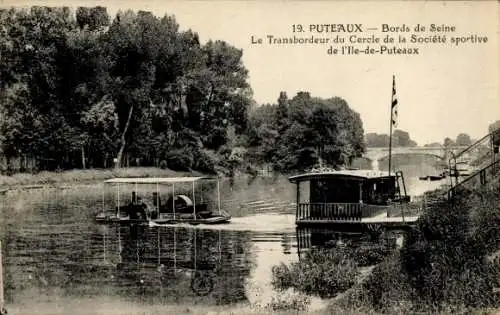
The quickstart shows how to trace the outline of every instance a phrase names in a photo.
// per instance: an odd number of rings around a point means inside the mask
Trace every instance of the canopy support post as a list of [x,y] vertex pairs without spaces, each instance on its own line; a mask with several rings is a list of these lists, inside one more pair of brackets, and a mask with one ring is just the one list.
[[159,185],[160,184],[156,183],[156,188],[157,198],[156,202],[157,206],[158,217],[159,219],[160,209],[160,204],[159,200],[160,202],[159,191]]
[[117,219],[119,218],[120,208],[120,184],[118,184],[117,189],[117,206],[116,215]]
[[102,212],[104,215],[105,211],[105,188],[106,186],[103,182],[102,193]]
[[176,272],[176,232],[177,228],[178,227],[174,226],[173,231],[174,236],[173,237],[173,246],[174,248],[173,247],[174,256],[173,254],[174,258],[174,272]]
[[193,205],[193,219],[196,219],[196,208],[195,191],[195,183],[193,180],[192,185],[192,189]]
[[120,257],[120,264],[122,261],[122,253],[121,236],[121,229],[119,225],[118,228],[118,242]]
[[173,216],[174,220],[176,219],[175,206],[175,186],[176,185],[172,184],[172,196],[173,212]]
[[220,183],[218,178],[217,181],[217,190],[218,206],[218,210],[220,216],[221,213],[220,197]]
[[219,263],[222,264],[222,259],[221,242],[221,231],[219,228],[218,233],[218,247],[219,259]]
[[105,226],[104,230],[103,239],[103,262],[106,263],[106,254],[107,250],[106,246],[107,230]]
[[196,260],[197,253],[197,241],[196,243],[197,237],[197,232],[195,227],[194,230],[194,269],[196,273],[197,259]]

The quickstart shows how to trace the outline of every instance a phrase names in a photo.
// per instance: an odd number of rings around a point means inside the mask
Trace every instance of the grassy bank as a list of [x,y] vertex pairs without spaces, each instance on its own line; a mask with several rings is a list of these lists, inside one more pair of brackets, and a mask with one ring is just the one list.
[[24,173],[17,173],[10,176],[0,175],[0,187],[13,188],[29,185],[53,185],[55,186],[68,183],[87,183],[100,181],[115,177],[168,177],[201,175],[201,172],[182,172],[151,167],[134,167],[130,168],[108,169],[74,170],[59,172],[41,172],[36,174]]

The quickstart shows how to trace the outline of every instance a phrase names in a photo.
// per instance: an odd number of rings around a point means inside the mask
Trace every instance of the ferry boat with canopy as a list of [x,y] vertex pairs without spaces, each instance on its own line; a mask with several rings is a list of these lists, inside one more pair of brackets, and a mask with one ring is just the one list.
[[[115,201],[116,205],[114,210],[106,211],[105,206],[106,189],[103,189],[102,210],[96,217],[96,222],[107,223],[145,223],[168,224],[182,223],[195,224],[217,224],[230,222],[231,216],[220,208],[220,186],[218,178],[204,177],[167,177],[163,178],[115,178],[104,181],[104,185],[115,185],[116,193]],[[211,192],[216,189],[216,200]],[[167,189],[167,197],[162,196]],[[123,194],[131,196],[123,198]]]
[[330,170],[314,170],[310,172],[290,177],[289,180],[296,185],[296,224],[299,226],[319,224],[397,224],[416,221],[417,216],[413,215],[416,209],[409,211],[410,199],[406,192],[403,173],[399,171],[391,175],[386,172],[367,170]]

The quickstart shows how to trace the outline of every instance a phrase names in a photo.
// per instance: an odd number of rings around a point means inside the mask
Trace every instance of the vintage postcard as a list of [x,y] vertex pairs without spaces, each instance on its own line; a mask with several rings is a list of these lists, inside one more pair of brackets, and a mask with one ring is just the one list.
[[1,0],[0,5],[0,315],[63,314],[317,314],[498,314],[500,310],[500,179],[499,2],[493,1],[264,1]]

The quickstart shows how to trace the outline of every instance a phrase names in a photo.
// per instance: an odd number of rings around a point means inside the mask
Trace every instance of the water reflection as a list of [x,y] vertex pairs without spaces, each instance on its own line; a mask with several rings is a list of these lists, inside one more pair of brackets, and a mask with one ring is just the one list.
[[219,305],[246,301],[244,280],[249,276],[251,265],[247,233],[235,233],[231,231],[207,230],[192,228],[162,227],[152,228],[141,226],[130,227],[117,227],[115,232],[119,234],[117,238],[118,243],[118,257],[108,253],[109,259],[117,261],[116,266],[116,275],[119,286],[129,293],[134,292],[136,296],[147,296],[163,299],[169,297],[178,302],[185,300],[191,303],[213,303]]
[[299,259],[305,257],[307,252],[311,251],[313,249],[323,249],[342,248],[347,247],[351,248],[371,246],[381,246],[388,250],[392,250],[401,245],[401,240],[404,236],[404,231],[392,230],[382,230],[376,233],[366,231],[362,232],[350,231],[346,229],[341,230],[337,229],[319,228],[299,228],[296,230],[297,236],[297,252]]

